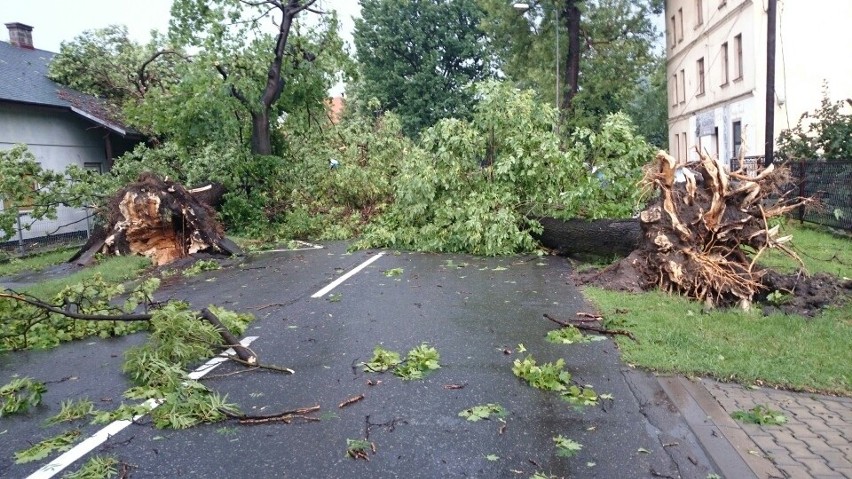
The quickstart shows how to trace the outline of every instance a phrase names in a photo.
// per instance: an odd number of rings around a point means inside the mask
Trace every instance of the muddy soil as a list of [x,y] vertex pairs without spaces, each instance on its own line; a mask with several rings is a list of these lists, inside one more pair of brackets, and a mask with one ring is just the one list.
[[[820,273],[809,276],[800,273],[784,274],[767,269],[762,281],[764,289],[755,296],[755,302],[766,315],[779,312],[807,317],[813,317],[826,307],[843,305],[852,299],[852,280],[838,278],[824,273]],[[631,256],[608,267],[581,272],[575,275],[575,284],[580,285],[591,285],[614,291],[639,292],[651,289],[655,286],[647,278],[643,278],[638,269],[633,267],[634,262],[641,259]]]

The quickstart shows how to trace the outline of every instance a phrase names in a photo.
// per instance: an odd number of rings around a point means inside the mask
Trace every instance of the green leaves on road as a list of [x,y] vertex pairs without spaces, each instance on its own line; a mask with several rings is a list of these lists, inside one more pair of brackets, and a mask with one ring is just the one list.
[[371,360],[363,364],[364,372],[380,372],[391,371],[397,376],[405,380],[415,380],[422,379],[430,372],[440,368],[440,354],[436,349],[424,343],[408,352],[406,359],[402,360],[399,353],[388,350],[380,346],[376,346]]
[[492,403],[474,406],[462,411],[457,415],[471,422],[476,422],[489,419],[493,416],[499,418],[505,417],[507,412],[501,405]]
[[39,442],[24,450],[15,453],[15,461],[18,465],[42,459],[54,452],[63,452],[71,448],[81,434],[80,430],[74,429]]
[[564,360],[560,358],[554,363],[546,363],[538,365],[532,356],[528,355],[524,360],[518,359],[514,361],[512,370],[515,375],[526,381],[533,387],[547,391],[554,391],[559,393],[563,400],[575,405],[582,406],[597,404],[599,398],[596,392],[589,386],[578,386],[571,383],[571,375],[568,371],[564,371]]
[[47,390],[44,384],[27,377],[14,379],[9,383],[0,387],[0,418],[8,415],[26,412],[30,408],[36,406],[41,403],[42,396]]
[[560,457],[573,457],[583,448],[582,444],[561,435],[552,438],[556,447],[556,454]]

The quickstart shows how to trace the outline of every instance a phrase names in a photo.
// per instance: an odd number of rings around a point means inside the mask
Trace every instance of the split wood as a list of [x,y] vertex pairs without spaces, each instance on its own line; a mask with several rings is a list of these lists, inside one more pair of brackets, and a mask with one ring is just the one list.
[[585,330],[610,335],[621,335],[626,336],[633,340],[638,342],[633,334],[626,330],[613,330],[581,323],[577,324],[557,319],[546,313],[542,315],[547,319],[558,324],[563,327],[574,327],[581,330]]

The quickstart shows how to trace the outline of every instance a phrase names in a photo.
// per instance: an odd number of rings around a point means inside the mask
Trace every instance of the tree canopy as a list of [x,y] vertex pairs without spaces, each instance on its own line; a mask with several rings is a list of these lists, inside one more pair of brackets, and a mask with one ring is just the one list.
[[[489,36],[497,56],[499,69],[511,80],[522,86],[535,89],[543,100],[553,99],[555,90],[557,62],[559,71],[558,105],[568,125],[597,127],[608,114],[624,110],[650,87],[665,93],[665,86],[651,80],[660,56],[653,47],[659,35],[651,18],[662,11],[662,0],[547,0],[528,2],[529,10],[520,12],[512,3],[501,0],[479,0],[486,13],[482,26]],[[559,32],[559,55],[557,59],[557,28]],[[634,117],[635,123],[641,123],[640,118]]]
[[485,34],[479,28],[483,13],[475,0],[361,0],[361,18],[356,20],[354,36],[361,77],[358,92],[365,100],[375,96],[383,109],[396,112],[400,116],[405,132],[412,136],[442,118],[468,116],[475,99],[471,87],[473,83],[487,77],[490,72],[490,61]]

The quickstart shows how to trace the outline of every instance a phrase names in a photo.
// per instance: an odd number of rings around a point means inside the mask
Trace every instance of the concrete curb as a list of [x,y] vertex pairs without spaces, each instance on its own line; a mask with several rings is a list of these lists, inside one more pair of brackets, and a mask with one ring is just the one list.
[[693,382],[685,378],[676,376],[658,376],[658,382],[677,408],[722,476],[726,478],[749,479],[773,479],[786,477],[771,461],[764,456],[760,448],[739,425],[728,414],[702,384]]

